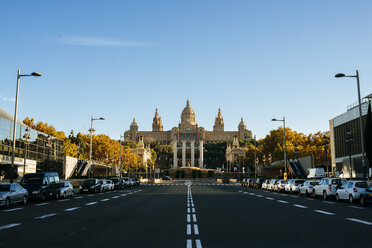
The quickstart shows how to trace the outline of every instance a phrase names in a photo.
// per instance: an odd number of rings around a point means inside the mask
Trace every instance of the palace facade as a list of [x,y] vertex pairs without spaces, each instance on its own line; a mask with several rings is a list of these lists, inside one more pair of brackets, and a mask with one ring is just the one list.
[[138,142],[140,140],[147,144],[157,141],[171,143],[173,144],[173,168],[184,167],[194,167],[205,168],[204,157],[204,144],[210,142],[231,142],[235,139],[251,139],[252,133],[249,129],[248,131],[242,117],[238,127],[238,131],[225,131],[223,118],[220,109],[218,109],[218,113],[213,127],[213,131],[208,131],[198,125],[195,120],[195,112],[191,107],[188,99],[186,105],[181,114],[181,121],[177,127],[173,127],[170,131],[164,131],[163,128],[162,122],[157,109],[155,111],[155,115],[153,119],[152,131],[138,131],[138,125],[134,119],[130,126],[130,129],[125,132],[124,136],[126,140]]

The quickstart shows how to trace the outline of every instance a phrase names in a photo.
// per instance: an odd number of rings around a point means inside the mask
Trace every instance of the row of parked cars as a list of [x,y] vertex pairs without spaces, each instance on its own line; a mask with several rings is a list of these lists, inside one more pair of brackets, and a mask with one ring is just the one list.
[[[17,203],[27,204],[28,200],[39,200],[44,201],[48,199],[56,199],[74,197],[75,193],[73,185],[67,181],[61,182],[57,172],[42,172],[40,173],[32,173],[24,175],[19,184],[17,183],[12,183],[0,184],[0,206],[10,207],[10,205]],[[120,189],[137,185],[140,185],[140,180],[137,178],[127,178],[129,177],[119,178],[114,177],[107,179],[87,179],[83,181],[79,189],[80,193],[88,192],[95,193],[117,189]]]
[[365,206],[368,202],[372,202],[372,183],[367,181],[359,180],[348,180],[337,178],[323,178],[319,180],[297,179],[281,180],[283,179],[271,179],[259,178],[255,179],[251,178],[242,178],[241,185],[243,186],[272,191],[287,193],[296,193],[300,195],[312,196],[316,198],[321,197],[325,200],[331,198],[335,198],[337,201],[346,200],[351,203],[358,202]]

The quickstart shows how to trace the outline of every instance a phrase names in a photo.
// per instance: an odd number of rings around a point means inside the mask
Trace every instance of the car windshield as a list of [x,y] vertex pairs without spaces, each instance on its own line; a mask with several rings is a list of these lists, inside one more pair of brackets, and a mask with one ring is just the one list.
[[332,184],[342,184],[342,181],[339,179],[332,179]]
[[43,176],[26,176],[28,177],[23,177],[21,181],[21,184],[42,184],[43,180]]
[[10,185],[8,184],[0,184],[0,191],[9,191],[10,189]]
[[368,188],[368,184],[365,182],[357,182],[355,185],[356,188],[363,188],[367,189]]

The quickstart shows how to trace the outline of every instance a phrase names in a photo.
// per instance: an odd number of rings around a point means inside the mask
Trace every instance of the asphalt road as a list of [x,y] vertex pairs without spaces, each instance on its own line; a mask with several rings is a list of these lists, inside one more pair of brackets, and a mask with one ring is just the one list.
[[282,194],[247,188],[236,185],[220,185],[206,181],[178,181],[162,185],[144,185],[123,190],[93,195],[78,195],[73,199],[31,203],[26,206],[16,205],[9,209],[0,209],[0,247],[199,247],[339,247],[372,247],[372,207],[362,207],[357,204],[351,205],[345,202],[326,201],[294,195]]

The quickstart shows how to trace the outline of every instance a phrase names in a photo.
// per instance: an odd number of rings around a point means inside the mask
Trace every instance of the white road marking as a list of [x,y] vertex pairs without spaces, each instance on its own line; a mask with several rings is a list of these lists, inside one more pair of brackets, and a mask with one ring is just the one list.
[[121,196],[126,196],[128,194],[121,194]]
[[238,192],[240,192],[240,193],[244,191],[239,190]]
[[335,215],[335,214],[330,212],[319,210],[313,210],[316,212],[328,215]]
[[43,219],[57,215],[56,213],[50,213],[52,214],[41,215],[43,216],[34,217],[34,219]]
[[256,195],[256,197],[260,197],[260,198],[264,196],[260,195]]
[[22,224],[18,223],[14,223],[12,224],[11,224],[0,226],[0,230],[2,230],[6,229],[20,225]]
[[286,204],[289,203],[289,202],[281,200],[277,200],[277,202],[284,203]]
[[187,203],[187,207],[190,207],[190,205],[191,204]]
[[72,207],[74,208],[70,208],[63,210],[68,212],[70,211],[73,211],[78,209],[81,207]]
[[111,198],[116,199],[120,197],[121,196],[114,196]]
[[264,197],[269,200],[274,200],[274,198],[268,197]]
[[187,222],[190,222],[190,214],[187,214]]
[[305,198],[303,199],[314,201],[316,199],[309,198]]
[[192,202],[191,201],[191,206],[194,207],[194,203]]
[[49,203],[40,203],[38,204],[34,205],[36,206],[41,206],[51,204]]
[[248,192],[244,192],[242,193],[248,194]]
[[307,208],[309,207],[297,204],[292,205],[299,208]]
[[372,225],[372,223],[370,222],[365,221],[353,218],[345,218],[348,220],[360,223],[368,225]]
[[106,198],[99,201],[106,202],[104,201],[109,201],[111,199]]
[[89,196],[90,197],[95,195],[93,194],[91,194],[87,196]]
[[190,213],[190,208],[187,208],[187,213]]
[[198,248],[202,248],[201,242],[198,238],[196,241],[196,247]]
[[16,208],[4,210],[4,212],[9,212],[25,209],[22,207],[18,207],[20,208]]
[[194,224],[194,233],[195,235],[199,235],[198,225],[196,224]]
[[328,204],[336,204],[333,202],[325,201],[321,201]]
[[187,240],[186,248],[192,248],[192,240],[190,239]]
[[192,208],[192,212],[195,213],[195,208]]
[[191,224],[187,224],[187,235],[191,235]]
[[193,222],[197,222],[197,219],[195,214],[193,214]]
[[84,204],[88,206],[97,204],[97,202],[92,202]]
[[81,199],[85,197],[80,196],[78,197],[74,197],[74,199]]
[[355,206],[349,206],[351,208],[360,209],[364,209],[366,208]]
[[256,194],[253,193],[248,193],[253,196],[254,195]]
[[71,200],[69,199],[61,199],[63,200],[58,200],[58,202],[63,202]]

